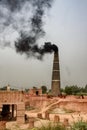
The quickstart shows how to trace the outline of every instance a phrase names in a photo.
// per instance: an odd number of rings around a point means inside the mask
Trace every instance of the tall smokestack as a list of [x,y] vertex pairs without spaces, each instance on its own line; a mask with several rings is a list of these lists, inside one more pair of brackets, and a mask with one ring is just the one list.
[[54,96],[56,96],[60,95],[60,73],[59,60],[59,54],[57,50],[55,53],[54,51],[54,57],[53,66],[52,79],[52,87],[51,85],[52,89],[51,87],[52,95]]

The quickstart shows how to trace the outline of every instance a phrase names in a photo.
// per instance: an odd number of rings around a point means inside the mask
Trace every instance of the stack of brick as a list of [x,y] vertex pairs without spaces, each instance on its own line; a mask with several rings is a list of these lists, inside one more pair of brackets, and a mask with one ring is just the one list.
[[6,127],[6,121],[0,121],[0,130],[4,130]]
[[50,118],[49,119],[49,114],[46,110],[45,115],[45,119],[49,120]]
[[24,123],[25,121],[25,104],[23,103],[19,103],[21,104],[17,104],[17,122],[20,123]]
[[33,118],[29,118],[29,128],[33,128],[34,126],[34,119]]
[[69,125],[69,120],[66,118],[64,118],[63,126],[64,125],[66,127],[70,126]]
[[60,121],[60,119],[58,115],[55,115],[54,117],[54,121],[55,123]]
[[42,115],[43,114],[39,113],[37,115],[38,118],[42,119]]

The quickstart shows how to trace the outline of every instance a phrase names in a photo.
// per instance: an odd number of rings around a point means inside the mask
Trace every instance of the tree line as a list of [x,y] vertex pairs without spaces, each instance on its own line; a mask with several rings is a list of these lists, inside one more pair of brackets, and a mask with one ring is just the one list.
[[66,86],[65,88],[61,88],[61,93],[66,93],[68,95],[78,95],[83,94],[87,95],[87,84],[84,88],[82,87],[78,87],[77,85],[73,85],[71,86]]
[[[87,85],[84,87],[78,87],[77,85],[67,86],[69,85],[65,86],[65,88],[61,88],[60,92],[61,90],[61,93],[64,93],[68,95],[79,95],[84,94],[82,95],[87,95]],[[51,95],[51,88],[50,90],[46,89],[49,87],[42,85],[44,86],[39,87],[42,89],[42,94],[44,94],[48,93],[49,94],[50,93]],[[1,90],[5,90],[8,88],[5,86],[1,88],[0,89]],[[10,88],[10,90],[14,91],[18,91],[18,90],[14,88]],[[29,88],[25,88],[25,90],[23,91],[28,92],[29,90]],[[39,88],[37,87],[32,87],[35,88]]]

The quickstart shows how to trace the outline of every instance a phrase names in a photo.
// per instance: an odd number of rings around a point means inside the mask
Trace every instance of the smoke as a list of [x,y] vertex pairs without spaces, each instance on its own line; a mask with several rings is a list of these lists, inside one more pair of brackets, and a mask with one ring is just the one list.
[[[2,38],[5,39],[1,41],[1,38],[0,41],[1,43],[2,41],[2,46],[9,46],[11,45],[6,43],[10,43],[9,38],[7,41],[7,37],[5,37],[9,35],[12,39],[12,33],[16,32],[17,36],[18,34],[17,40],[14,39],[14,40],[16,51],[17,52],[21,54],[25,53],[28,57],[32,55],[33,56],[37,57],[37,58],[41,59],[45,53],[50,53],[54,51],[58,51],[57,47],[53,43],[53,45],[49,42],[44,44],[43,46],[39,47],[38,46],[37,41],[38,43],[38,39],[39,39],[45,35],[45,32],[43,28],[43,17],[44,17],[47,10],[47,9],[51,8],[51,7],[53,0],[0,0],[0,37],[4,37]],[[8,28],[10,28],[9,31],[8,33]],[[3,41],[4,41],[4,45],[3,42]]]
[[[20,54],[24,54],[23,53],[27,55],[29,58],[29,56],[33,56],[36,57],[36,58],[41,60],[43,58],[44,54],[55,52],[59,51],[58,50],[58,48],[55,44],[51,44],[51,42],[45,42],[43,46],[39,47],[38,46],[37,44],[36,44],[32,46],[28,43],[30,42],[30,43],[33,41],[31,40],[35,40],[30,38],[28,39],[29,38],[24,39],[24,42],[22,38],[22,42],[21,40],[15,44],[16,48],[16,51],[20,53]],[[31,41],[31,42],[29,41],[30,39]]]

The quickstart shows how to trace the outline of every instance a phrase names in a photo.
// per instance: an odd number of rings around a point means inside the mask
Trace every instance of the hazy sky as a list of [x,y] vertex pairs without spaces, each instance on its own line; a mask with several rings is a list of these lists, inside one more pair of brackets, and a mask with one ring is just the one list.
[[[44,19],[44,29],[46,33],[46,34],[43,38],[39,40],[39,44],[43,44],[45,42],[49,41],[55,44],[59,47],[60,64],[61,82],[61,87],[65,87],[67,85],[77,85],[83,87],[87,84],[87,57],[86,59],[87,53],[87,4],[87,0],[54,0],[52,7],[47,14],[47,15]],[[5,35],[5,39],[9,39],[13,42],[14,38],[15,40],[18,34],[13,30],[10,31],[10,27],[6,27],[4,33],[0,25],[0,42],[1,46],[0,51],[0,85],[1,87],[5,85],[9,84],[12,86],[19,87],[20,89],[25,88],[29,88],[33,86],[40,87],[41,85],[45,85],[49,88],[51,88],[52,67],[53,63],[53,54],[49,54],[44,56],[43,61],[40,61],[34,58],[28,58],[24,55],[17,54],[14,47],[4,47],[1,45],[5,43],[4,42],[2,36],[3,32]],[[0,9],[1,11],[1,7],[0,5]],[[28,14],[24,14],[22,15],[26,15]]]

